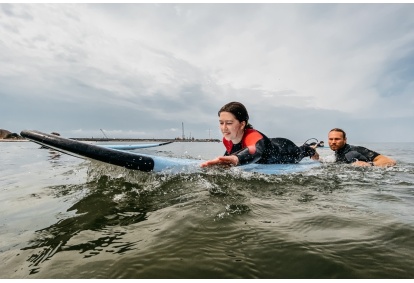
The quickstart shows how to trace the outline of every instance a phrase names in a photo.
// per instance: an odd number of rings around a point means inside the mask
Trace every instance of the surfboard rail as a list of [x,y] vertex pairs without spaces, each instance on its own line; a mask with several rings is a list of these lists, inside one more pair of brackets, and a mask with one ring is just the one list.
[[126,168],[148,172],[154,170],[154,160],[150,157],[113,149],[69,139],[54,135],[34,130],[24,130],[20,132],[21,136],[39,144],[43,146],[49,147],[66,154],[82,158],[88,158],[115,165],[121,166]]

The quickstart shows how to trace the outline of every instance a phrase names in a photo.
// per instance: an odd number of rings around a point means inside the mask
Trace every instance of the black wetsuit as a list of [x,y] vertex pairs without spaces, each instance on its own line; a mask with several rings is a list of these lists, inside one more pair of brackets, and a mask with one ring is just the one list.
[[336,162],[340,162],[351,163],[358,161],[371,162],[380,154],[374,151],[373,151],[361,146],[354,146],[347,144],[345,144],[345,146],[339,150],[335,152]]
[[275,164],[298,163],[305,157],[309,157],[314,155],[316,151],[308,145],[298,146],[288,139],[284,138],[269,138],[255,129],[247,129],[240,143],[235,144],[223,138],[223,142],[226,148],[225,156],[231,155],[235,155],[238,157],[240,166],[241,165],[252,163],[267,164]]

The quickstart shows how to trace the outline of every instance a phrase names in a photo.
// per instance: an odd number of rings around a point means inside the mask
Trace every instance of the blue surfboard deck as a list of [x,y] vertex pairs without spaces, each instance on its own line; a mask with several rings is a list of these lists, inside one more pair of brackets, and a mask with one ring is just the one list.
[[286,174],[300,172],[307,171],[313,168],[320,166],[320,162],[307,159],[300,162],[296,164],[251,164],[240,166],[244,171],[251,172],[255,172],[265,174]]
[[[167,171],[172,173],[177,172],[191,172],[201,170],[200,165],[204,160],[177,158],[151,155],[135,152],[127,151],[109,147],[105,147],[86,143],[61,137],[56,135],[48,134],[33,130],[25,130],[21,132],[21,136],[34,142],[46,147],[52,148],[60,152],[80,158],[96,160],[134,170],[159,172]],[[284,174],[305,171],[320,165],[318,161],[308,161],[303,161],[297,164],[250,164],[236,167],[244,171],[261,173],[266,174]]]

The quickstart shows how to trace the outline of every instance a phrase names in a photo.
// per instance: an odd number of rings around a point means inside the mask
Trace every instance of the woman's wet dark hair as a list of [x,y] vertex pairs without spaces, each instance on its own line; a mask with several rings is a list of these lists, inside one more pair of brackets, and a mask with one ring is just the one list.
[[246,123],[245,129],[254,127],[248,122],[249,118],[249,116],[247,110],[243,104],[239,102],[230,102],[223,106],[218,112],[219,117],[221,112],[228,112],[233,114],[239,122],[241,122],[245,121]]

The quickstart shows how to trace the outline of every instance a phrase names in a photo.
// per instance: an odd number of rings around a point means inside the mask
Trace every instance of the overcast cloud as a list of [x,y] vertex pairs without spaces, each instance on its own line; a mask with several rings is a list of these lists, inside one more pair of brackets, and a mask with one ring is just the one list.
[[101,128],[110,137],[153,138],[171,138],[182,136],[181,126],[183,121],[186,135],[198,138],[222,138],[218,128],[217,110],[229,101],[241,101],[248,109],[252,124],[270,137],[287,137],[299,143],[313,136],[326,141],[327,132],[334,127],[340,127],[347,131],[350,143],[382,141],[414,141],[414,8],[414,4],[53,4],[5,4],[0,4],[0,99],[2,107],[0,114],[0,127],[17,133],[26,128],[48,132],[56,131],[67,137],[102,137]]

